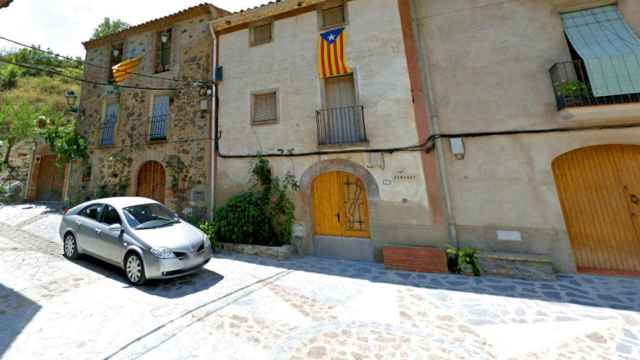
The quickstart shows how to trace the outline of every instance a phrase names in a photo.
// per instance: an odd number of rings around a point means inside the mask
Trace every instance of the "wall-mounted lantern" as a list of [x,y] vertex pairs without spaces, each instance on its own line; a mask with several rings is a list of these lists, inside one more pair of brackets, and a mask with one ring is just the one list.
[[165,44],[169,41],[170,37],[170,36],[169,32],[165,31],[160,34],[160,38],[162,43]]
[[69,110],[74,113],[76,110],[75,106],[78,98],[77,94],[72,90],[68,90],[64,95],[68,106],[69,106]]

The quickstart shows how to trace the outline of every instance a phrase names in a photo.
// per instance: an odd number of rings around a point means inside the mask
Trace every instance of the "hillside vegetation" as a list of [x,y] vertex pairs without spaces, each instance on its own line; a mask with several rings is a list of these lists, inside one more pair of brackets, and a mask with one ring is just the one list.
[[[50,74],[45,71],[8,64],[0,62],[0,185],[8,180],[15,180],[24,181],[28,171],[30,156],[35,140],[41,137],[41,132],[38,128],[38,119],[42,117],[49,119],[62,119],[69,108],[64,94],[68,91],[73,91],[79,96],[81,87],[77,81]],[[0,59],[17,64],[26,64],[33,67],[54,69],[72,77],[82,78],[82,67],[79,61],[64,60],[39,51],[28,49],[23,50],[0,53]]]

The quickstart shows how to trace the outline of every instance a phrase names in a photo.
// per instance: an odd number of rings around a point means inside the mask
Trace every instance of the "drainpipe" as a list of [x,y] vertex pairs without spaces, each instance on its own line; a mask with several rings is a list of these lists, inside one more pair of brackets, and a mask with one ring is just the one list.
[[[411,0],[412,25],[419,51],[418,52],[419,62],[423,69],[422,74],[426,97],[430,112],[430,120],[432,133],[439,134],[440,130],[438,111],[433,92],[433,88],[429,72],[430,66],[427,51],[426,41],[423,37],[417,16],[417,12],[418,6],[417,2],[422,0]],[[447,215],[448,231],[449,238],[452,243],[455,243],[456,247],[460,247],[456,226],[455,215],[453,209],[451,198],[451,193],[446,168],[443,145],[441,141],[435,141],[435,149],[437,156],[438,169],[441,181],[442,190],[444,197]]]
[[218,119],[218,89],[215,77],[216,69],[218,62],[218,43],[216,34],[211,23],[209,23],[210,30],[212,37],[212,41],[211,76],[213,93],[211,97],[211,117],[209,126],[210,132],[210,184],[209,219],[213,221],[213,216],[215,209],[215,196],[217,172],[217,155],[218,151],[217,147]]

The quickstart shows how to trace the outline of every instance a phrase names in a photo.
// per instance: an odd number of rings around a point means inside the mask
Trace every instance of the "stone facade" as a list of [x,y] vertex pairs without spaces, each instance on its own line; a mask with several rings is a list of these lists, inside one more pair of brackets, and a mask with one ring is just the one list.
[[[363,107],[368,144],[328,147],[319,145],[315,112],[323,108],[324,86],[317,72],[317,52],[320,31],[317,1],[285,1],[212,22],[212,28],[217,31],[219,63],[224,69],[224,79],[219,85],[219,127],[221,135],[215,192],[216,205],[221,206],[232,196],[248,188],[251,160],[232,157],[236,155],[274,154],[280,152],[302,153],[324,151],[354,150],[349,154],[322,154],[306,156],[269,158],[276,176],[292,173],[300,182],[301,190],[295,194],[296,220],[303,235],[301,250],[303,254],[314,254],[314,223],[313,184],[316,177],[327,172],[340,171],[356,175],[366,186],[370,225],[370,243],[377,260],[382,260],[382,248],[387,245],[447,246],[446,227],[436,221],[425,182],[425,171],[420,152],[407,151],[367,153],[365,151],[417,145],[421,139],[417,129],[398,2],[383,0],[356,0],[345,2],[349,39],[346,52],[349,64],[353,69],[358,101]],[[277,89],[278,121],[268,125],[251,125],[251,93]],[[272,42],[258,46],[250,46],[248,25],[237,25],[239,19],[266,20],[275,15]],[[293,13],[277,13],[290,8]],[[237,26],[235,28],[220,30],[224,26]]]
[[[219,15],[217,9],[206,5],[202,5],[171,16],[138,26],[104,40],[85,42],[87,49],[86,62],[100,66],[86,66],[85,79],[105,83],[109,78],[109,63],[113,44],[123,43],[124,59],[145,55],[135,71],[148,76],[132,75],[121,85],[160,89],[156,90],[87,85],[83,86],[81,100],[81,118],[78,124],[79,132],[89,139],[91,156],[89,161],[75,165],[71,182],[73,201],[79,201],[89,197],[112,195],[137,195],[139,172],[144,164],[150,161],[157,161],[164,167],[165,179],[164,199],[166,204],[184,215],[194,214],[204,218],[210,206],[210,176],[212,155],[210,97],[203,93],[203,88],[193,82],[211,80],[211,63],[212,41],[207,22]],[[167,95],[171,98],[166,140],[152,142],[149,135],[154,96]],[[172,29],[171,46],[171,70],[155,74],[157,32]],[[113,146],[102,146],[100,141],[102,125],[107,104],[116,102],[119,106]]]
[[[603,109],[604,115],[600,120],[586,124],[568,121],[557,110],[549,69],[555,63],[572,60],[559,12],[616,3],[628,23],[636,32],[640,32],[640,2],[629,0],[612,1],[572,0],[481,1],[430,0],[413,2],[424,79],[431,83],[433,102],[431,110],[443,133],[476,132],[611,124],[614,113]],[[551,166],[555,158],[571,150],[597,144],[638,144],[639,128],[625,129],[468,138],[464,140],[466,152],[463,160],[456,160],[447,141],[442,139],[443,158],[451,200],[452,213],[460,243],[484,250],[545,255],[552,257],[554,269],[564,272],[576,272],[572,248],[560,204]],[[498,230],[520,233],[515,239],[501,239]]]
[[541,281],[552,281],[557,279],[554,271],[552,262],[550,257],[544,256],[536,256],[506,253],[486,252],[482,252],[477,255],[478,261],[483,275],[499,276],[515,278],[524,280]]

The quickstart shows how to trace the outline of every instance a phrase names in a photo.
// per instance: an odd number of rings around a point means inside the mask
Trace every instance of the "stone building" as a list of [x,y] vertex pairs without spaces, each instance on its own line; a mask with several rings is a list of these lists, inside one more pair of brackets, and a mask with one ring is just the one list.
[[[105,37],[84,42],[87,52],[84,78],[97,84],[84,84],[82,89],[78,127],[79,132],[89,139],[90,160],[82,164],[74,164],[67,197],[74,203],[88,197],[114,195],[141,195],[159,200],[185,215],[205,216],[211,206],[210,195],[212,149],[210,96],[207,92],[207,81],[211,80],[212,58],[212,40],[208,22],[227,13],[211,5],[203,4],[128,29]],[[118,86],[103,86],[113,82],[111,67],[126,59],[140,58],[141,62],[130,76]]]
[[[237,13],[212,21],[220,80],[217,84],[219,145],[214,186],[216,206],[223,205],[228,198],[249,187],[251,159],[242,157],[260,153],[269,159],[277,176],[294,175],[302,187],[296,195],[298,248],[305,254],[369,260],[381,258],[381,248],[386,245],[436,245],[443,247],[447,245],[446,225],[439,196],[435,156],[414,148],[426,140],[426,118],[422,98],[411,77],[407,53],[415,50],[409,13],[406,1],[372,0],[335,1],[305,0],[285,0]],[[345,54],[341,61],[327,65],[335,68],[318,71],[323,51],[330,55]],[[329,45],[341,38],[345,40],[342,47],[321,49],[325,40]],[[327,71],[342,68],[336,76],[328,76]]]
[[[546,255],[551,257],[555,268],[564,272],[640,272],[639,186],[640,182],[640,129],[635,127],[640,119],[640,80],[637,76],[640,50],[640,2],[633,0],[555,0],[489,1],[413,0],[413,6],[423,80],[427,85],[432,127],[448,134],[473,133],[486,136],[460,136],[461,140],[441,140],[443,177],[449,206],[448,219],[454,225],[453,240],[485,250]],[[485,133],[506,131],[510,133],[490,136]]]

